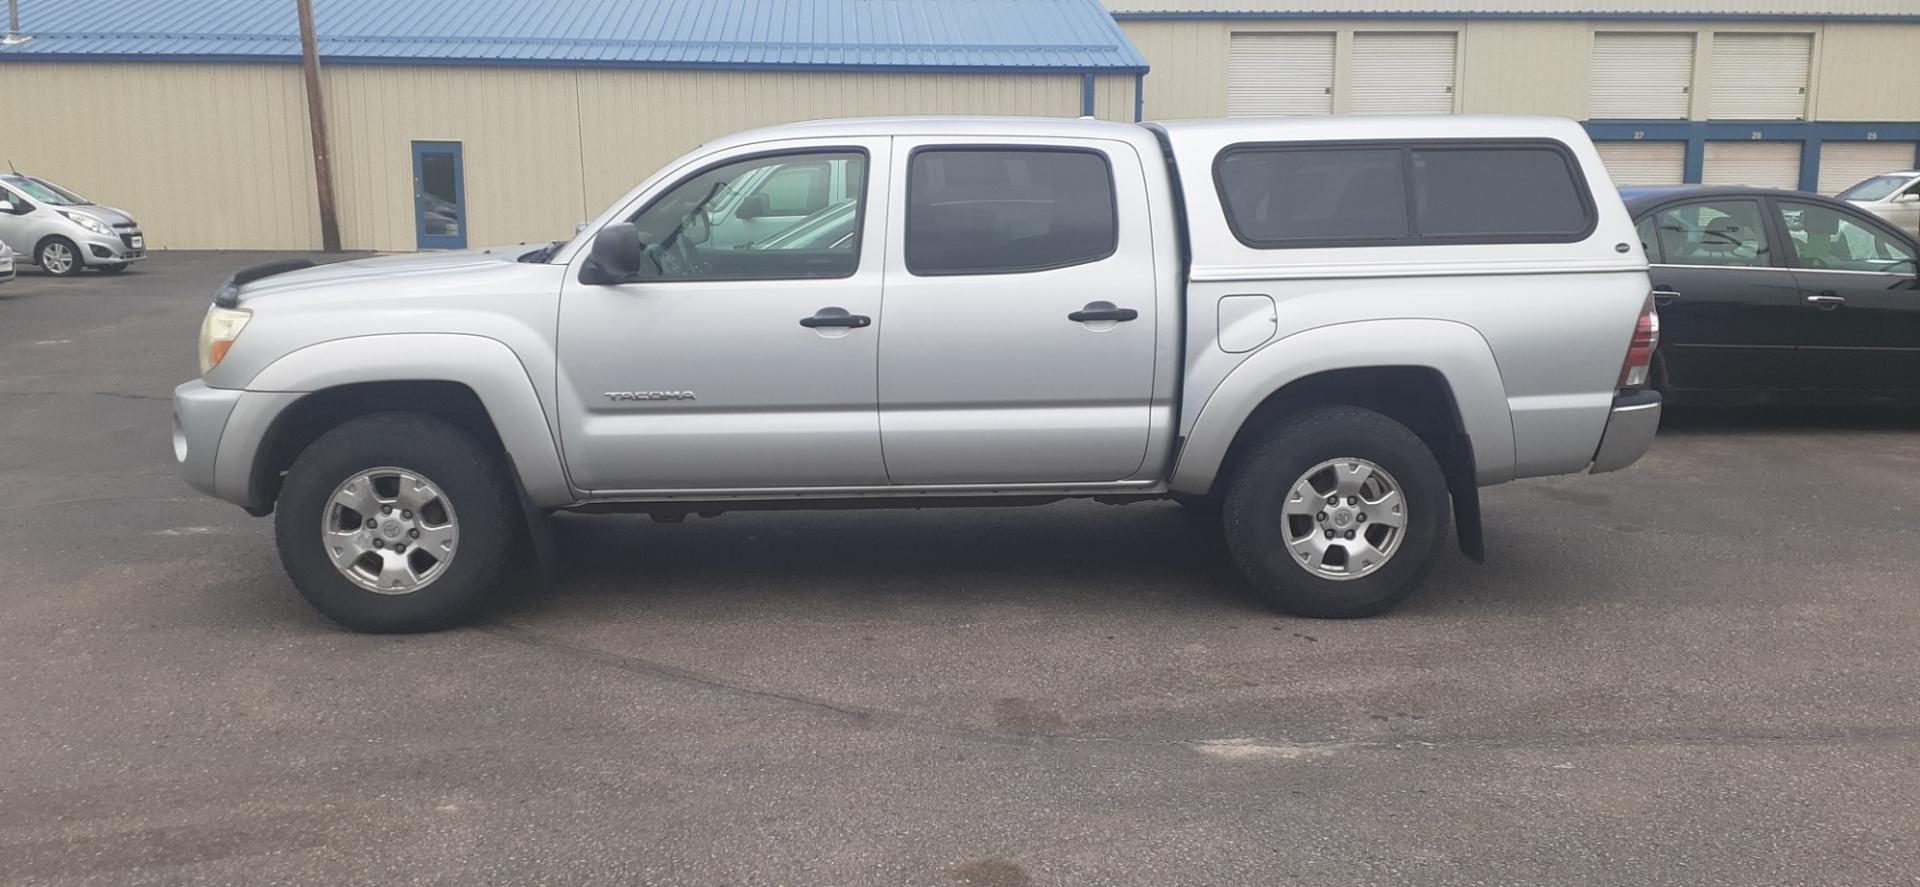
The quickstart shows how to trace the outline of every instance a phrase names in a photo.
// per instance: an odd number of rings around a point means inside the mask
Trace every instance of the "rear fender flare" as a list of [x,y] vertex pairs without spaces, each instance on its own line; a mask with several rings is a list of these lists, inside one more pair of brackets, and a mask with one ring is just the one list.
[[1461,426],[1471,442],[1476,481],[1483,486],[1513,479],[1516,452],[1511,416],[1502,379],[1491,348],[1479,332],[1466,324],[1436,319],[1383,319],[1334,324],[1301,331],[1263,346],[1230,372],[1210,394],[1196,417],[1177,459],[1169,486],[1175,492],[1204,495],[1213,487],[1237,435],[1260,405],[1291,382],[1316,374],[1336,370],[1394,366],[1421,367],[1437,371],[1452,391]]

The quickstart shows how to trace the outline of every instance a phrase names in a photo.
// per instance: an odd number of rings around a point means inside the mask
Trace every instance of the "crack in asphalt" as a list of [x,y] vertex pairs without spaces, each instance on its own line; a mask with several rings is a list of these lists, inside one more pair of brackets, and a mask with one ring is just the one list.
[[154,395],[106,391],[24,391],[14,392],[0,391],[0,397],[49,397],[92,396],[147,401],[156,401],[171,400],[171,395]]
[[[1351,751],[1526,750],[1542,751],[1659,746],[1725,745],[1742,746],[1814,746],[1835,744],[1920,743],[1920,725],[1861,726],[1798,732],[1738,730],[1621,736],[1601,733],[1518,736],[1451,736],[1400,734],[1366,737],[1328,737],[1306,740],[1253,736],[1159,739],[1108,734],[1024,732],[936,723],[905,713],[837,702],[819,697],[740,684],[681,667],[555,637],[528,628],[490,620],[475,626],[481,631],[534,648],[553,650],[623,671],[654,676],[710,690],[792,704],[864,725],[882,725],[921,734],[1013,746],[1103,744],[1156,748],[1184,748],[1228,758],[1303,760]],[[1249,751],[1245,756],[1217,754],[1234,748]]]

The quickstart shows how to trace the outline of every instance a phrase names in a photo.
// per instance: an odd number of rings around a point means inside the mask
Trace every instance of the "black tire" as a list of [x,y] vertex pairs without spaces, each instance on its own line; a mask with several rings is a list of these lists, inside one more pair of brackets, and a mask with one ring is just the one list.
[[[74,242],[63,237],[53,236],[45,239],[37,246],[34,258],[36,263],[44,273],[57,277],[66,277],[79,274],[86,266],[79,248]],[[72,257],[71,263],[63,270],[56,270],[48,265],[47,256],[48,251],[57,246],[64,247]]]
[[96,270],[102,273],[109,274],[117,274],[125,271],[130,267],[131,263],[125,262],[119,263],[91,266]]
[[[296,458],[286,477],[276,507],[276,538],[283,565],[298,590],[312,606],[333,620],[356,631],[379,633],[422,632],[446,628],[473,618],[511,574],[521,519],[516,497],[500,457],[454,425],[438,418],[408,413],[380,413],[355,418],[323,434]],[[408,594],[392,595],[373,592],[346,578],[328,557],[322,540],[322,524],[331,495],[347,478],[380,466],[416,471],[439,487],[457,514],[459,536],[455,553],[442,573]]]
[[[1405,425],[1377,412],[1355,407],[1340,406],[1313,409],[1287,419],[1250,449],[1233,477],[1224,502],[1223,517],[1228,548],[1239,568],[1263,599],[1287,613],[1314,618],[1359,618],[1382,614],[1412,594],[1429,573],[1442,547],[1449,521],[1450,498],[1443,470],[1423,441]],[[1328,460],[1362,458],[1382,468],[1398,482],[1407,514],[1398,546],[1380,566],[1350,579],[1325,578],[1297,563],[1285,540],[1290,535],[1285,507],[1289,492],[1305,473]]]

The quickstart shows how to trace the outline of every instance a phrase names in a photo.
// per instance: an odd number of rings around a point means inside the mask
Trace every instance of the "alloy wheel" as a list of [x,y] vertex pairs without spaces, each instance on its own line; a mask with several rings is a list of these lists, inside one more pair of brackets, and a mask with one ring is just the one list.
[[1406,534],[1407,512],[1401,485],[1381,466],[1360,458],[1341,458],[1324,461],[1302,474],[1285,494],[1284,517],[1285,541],[1297,565],[1319,578],[1341,581],[1358,578],[1379,569],[1394,556]]
[[72,270],[75,262],[75,257],[71,249],[63,243],[53,242],[44,247],[42,251],[40,264],[46,272],[56,275],[64,275]]
[[329,559],[344,577],[369,591],[391,595],[407,594],[421,589],[445,573],[455,554],[459,535],[456,515],[449,499],[439,487],[420,474],[399,468],[381,467],[355,474],[338,486],[324,507],[321,540]]

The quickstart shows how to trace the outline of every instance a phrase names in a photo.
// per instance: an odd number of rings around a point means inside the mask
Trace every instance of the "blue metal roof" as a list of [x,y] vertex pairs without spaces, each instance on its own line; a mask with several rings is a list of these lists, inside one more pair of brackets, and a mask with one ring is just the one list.
[[[327,62],[599,66],[612,67],[951,70],[1047,70],[1145,72],[1147,65],[1097,0],[313,0],[320,53]],[[0,59],[285,61],[299,58],[295,3],[282,0],[20,0],[21,31],[34,38],[25,44],[0,48]]]

